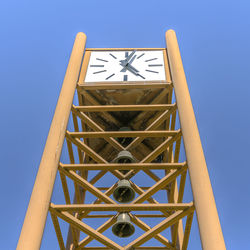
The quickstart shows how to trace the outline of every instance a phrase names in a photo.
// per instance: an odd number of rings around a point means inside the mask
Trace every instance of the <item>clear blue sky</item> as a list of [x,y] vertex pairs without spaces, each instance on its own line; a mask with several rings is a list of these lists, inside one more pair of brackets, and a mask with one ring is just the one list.
[[[87,35],[87,47],[165,47],[165,31],[170,28],[176,31],[195,112],[214,192],[226,244],[228,249],[249,249],[249,228],[250,220],[248,210],[250,203],[249,193],[250,189],[249,182],[250,168],[248,159],[250,144],[250,120],[249,116],[250,98],[250,21],[249,14],[250,4],[248,0],[228,1],[224,0],[196,1],[168,1],[164,0],[146,1],[93,0],[57,1],[8,1],[0,2],[0,72],[1,82],[0,86],[1,132],[0,152],[1,156],[1,180],[0,184],[1,204],[0,247],[4,250],[15,249],[51,121],[75,36],[80,30]],[[58,249],[56,237],[49,217],[41,249]],[[193,224],[189,249],[200,249],[196,219]]]

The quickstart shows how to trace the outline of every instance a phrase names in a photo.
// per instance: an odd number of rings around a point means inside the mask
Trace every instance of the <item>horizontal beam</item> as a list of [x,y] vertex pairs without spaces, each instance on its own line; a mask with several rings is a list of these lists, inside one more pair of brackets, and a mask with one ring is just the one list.
[[58,165],[64,169],[71,170],[116,170],[114,169],[123,170],[128,170],[135,169],[139,170],[156,169],[162,169],[169,170],[176,169],[180,169],[186,166],[186,162],[182,162],[184,163],[126,163],[117,163],[97,164],[65,164],[61,163]]
[[[167,217],[163,214],[132,214],[135,216],[139,218],[165,218]],[[91,218],[89,219],[96,218],[109,218],[114,216],[114,214],[95,214],[91,215],[87,215],[83,217],[82,215],[81,218],[87,218],[85,219]]]
[[173,104],[156,104],[150,105],[146,104],[144,105],[102,105],[82,106],[74,106],[73,104],[73,108],[82,112],[97,112],[116,111],[159,111],[164,111],[169,109],[173,107],[175,105]]
[[[133,248],[133,250],[169,250],[169,248],[167,247],[135,247],[137,248]],[[104,247],[84,247],[84,250],[113,250],[112,248]]]
[[178,203],[146,204],[82,204],[60,205],[56,205],[52,203],[50,204],[51,208],[56,209],[62,211],[76,212],[89,211],[115,211],[120,212],[127,211],[159,211],[163,210],[172,211],[183,210],[189,208],[193,206],[193,202],[189,203]]
[[158,130],[160,131],[115,131],[95,132],[71,132],[67,131],[67,133],[71,136],[75,138],[103,138],[116,137],[120,138],[135,137],[165,137],[172,136],[176,135],[179,131],[178,130],[170,131]]
[[109,89],[107,90],[116,89],[145,89],[149,88],[150,89],[163,88],[167,88],[172,86],[172,84],[167,82],[163,83],[156,82],[146,83],[128,82],[124,84],[125,83],[119,83],[115,82],[111,83],[100,82],[96,83],[92,83],[86,84],[87,83],[81,84],[79,83],[77,87],[77,88],[79,91],[84,90],[94,90],[99,89],[97,90],[102,90]]
[[[105,190],[109,189],[109,187],[105,187],[101,186],[103,187],[96,187],[100,190]],[[152,187],[147,187],[143,186],[141,187],[140,188],[140,189],[145,190],[149,189],[150,188]],[[161,189],[166,191],[166,187],[164,188]]]

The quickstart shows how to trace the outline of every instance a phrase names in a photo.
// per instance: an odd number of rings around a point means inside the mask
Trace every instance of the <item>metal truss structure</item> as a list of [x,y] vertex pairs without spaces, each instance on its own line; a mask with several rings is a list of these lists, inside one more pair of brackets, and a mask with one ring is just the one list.
[[[86,72],[89,55],[92,49],[86,49],[82,65],[81,65],[86,37],[81,33],[77,36],[46,145],[17,249],[39,249],[47,214],[50,211],[60,249],[72,249],[103,250],[113,249],[134,250],[187,249],[193,216],[196,209],[203,249],[225,249],[223,238],[196,123],[174,32],[169,30],[166,35],[165,64],[168,80],[159,82],[99,83],[84,84],[83,80]],[[131,222],[138,230],[135,237],[124,246],[117,243],[115,239],[105,233],[115,224],[120,213],[127,213]],[[127,179],[137,195],[129,204],[121,204],[111,197],[117,187],[117,181]],[[55,204],[50,202],[56,172],[59,171],[66,204]],[[189,172],[194,200],[183,204],[183,197],[187,172]],[[114,160],[121,151],[129,151],[134,158],[134,162],[118,162]],[[64,139],[66,141],[70,162],[66,164],[59,161]],[[58,219],[62,219],[70,225],[67,242],[63,238]],[[182,138],[185,146],[186,161],[178,162]],[[67,131],[66,126],[71,111],[75,131]],[[69,180],[74,184],[74,202],[70,198]],[[77,90],[79,105],[72,105],[75,90]],[[88,246],[94,240],[100,242],[102,246]],[[90,220],[100,222],[97,227],[91,226]],[[176,119],[178,115],[181,129],[176,129]],[[120,129],[128,126],[132,131]],[[172,98],[174,92],[176,98]]]

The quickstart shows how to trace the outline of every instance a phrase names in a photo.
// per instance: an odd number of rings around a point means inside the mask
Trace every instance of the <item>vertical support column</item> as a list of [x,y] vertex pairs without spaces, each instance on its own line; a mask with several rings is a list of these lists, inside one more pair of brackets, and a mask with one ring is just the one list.
[[219,250],[226,249],[220,224],[215,202],[207,168],[200,139],[195,117],[192,105],[186,80],[175,32],[169,29],[166,33],[166,40],[168,56],[173,83],[179,114],[180,122],[186,154],[194,200],[197,216],[202,246],[204,250],[212,250],[216,249]]
[[31,196],[29,204],[24,221],[17,247],[18,250],[39,250],[41,242],[50,202],[57,170],[65,135],[66,129],[77,83],[84,51],[86,41],[86,37],[84,33],[78,33],[76,37],[62,87],[53,118],[42,157]]

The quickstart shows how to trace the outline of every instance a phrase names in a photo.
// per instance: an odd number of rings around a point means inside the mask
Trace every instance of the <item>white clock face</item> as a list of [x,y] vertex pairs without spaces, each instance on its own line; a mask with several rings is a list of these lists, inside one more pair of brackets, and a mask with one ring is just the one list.
[[164,59],[163,51],[137,50],[132,50],[128,51],[92,51],[90,57],[89,63],[85,79],[85,82],[92,82],[115,81],[157,81],[166,80],[165,72]]

